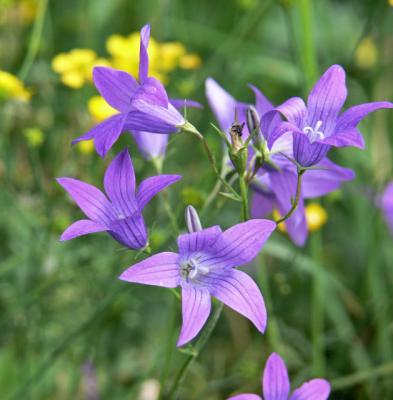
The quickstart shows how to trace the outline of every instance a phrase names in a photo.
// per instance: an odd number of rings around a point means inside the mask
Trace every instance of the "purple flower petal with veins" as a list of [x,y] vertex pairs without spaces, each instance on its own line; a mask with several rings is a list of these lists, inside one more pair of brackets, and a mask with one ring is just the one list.
[[172,288],[180,286],[182,290],[182,307],[183,323],[177,345],[181,346],[190,341],[199,333],[209,316],[211,308],[211,296],[215,297],[253,322],[259,331],[264,332],[266,325],[266,311],[263,299],[259,289],[255,282],[246,274],[234,268],[253,260],[259,252],[267,239],[275,228],[276,224],[268,220],[251,220],[234,226],[223,233],[218,225],[204,229],[199,229],[199,219],[194,209],[189,208],[186,214],[187,224],[190,229],[190,233],[179,235],[178,240],[179,253],[159,253],[125,270],[119,278],[124,281]]
[[133,249],[141,249],[147,245],[147,233],[142,214],[143,208],[157,193],[180,179],[180,175],[163,175],[151,177],[144,180],[136,191],[135,175],[131,159],[126,148],[114,158],[105,173],[104,184],[106,195],[94,186],[72,178],[63,177],[56,180],[68,193],[89,219],[79,220],[66,229],[61,237],[62,241],[72,239],[76,237],[92,233],[106,231],[115,239],[123,245]]
[[[325,379],[314,379],[305,383],[298,388],[290,396],[290,383],[286,366],[281,357],[276,353],[272,353],[268,359],[264,370],[262,382],[263,398],[265,400],[326,400],[330,393],[330,384]],[[260,396],[253,394],[240,394],[229,398],[228,400],[263,400]]]

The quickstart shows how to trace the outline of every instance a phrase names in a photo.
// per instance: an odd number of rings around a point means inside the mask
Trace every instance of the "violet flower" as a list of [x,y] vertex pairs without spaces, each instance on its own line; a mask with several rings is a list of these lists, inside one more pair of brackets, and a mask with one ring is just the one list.
[[382,210],[383,213],[386,221],[391,233],[392,233],[393,236],[393,181],[387,185],[387,186],[384,191],[380,200],[379,201],[379,205]]
[[[273,137],[282,123],[280,116],[275,112],[272,103],[254,86],[250,86],[255,95],[255,109],[259,117],[261,130],[256,132],[259,136],[259,140],[253,139],[249,147],[249,158],[250,162],[258,153],[265,162],[251,183],[251,187],[254,191],[251,211],[253,218],[265,217],[276,208],[282,216],[290,210],[296,192],[297,172],[293,163],[289,161],[287,157],[293,157],[292,148],[293,141],[291,131],[279,136]],[[289,236],[296,245],[303,246],[307,238],[308,233],[303,203],[303,199],[320,197],[339,188],[342,182],[353,179],[354,175],[353,171],[342,167],[332,162],[326,157],[316,165],[317,169],[308,171],[303,175],[302,190],[297,209],[285,222]],[[249,104],[238,102],[211,78],[206,81],[206,92],[209,103],[219,123],[221,130],[227,133],[233,121],[235,108],[237,110],[239,123],[247,122],[246,111],[250,106]],[[243,131],[243,137],[248,138],[249,132],[246,124]]]
[[[330,384],[325,379],[313,379],[303,384],[290,395],[290,382],[288,376],[288,372],[284,362],[280,356],[276,353],[272,353],[268,359],[264,370],[262,382],[263,400],[325,400],[327,399],[330,393]],[[228,400],[262,400],[260,396],[253,394],[240,394],[229,398]]]
[[178,175],[162,175],[150,177],[141,182],[136,191],[135,175],[131,159],[127,148],[117,155],[107,168],[104,179],[105,194],[95,187],[87,183],[71,178],[65,177],[56,179],[59,183],[68,193],[88,218],[77,221],[67,228],[61,236],[61,241],[69,240],[87,234],[106,231],[116,240],[123,245],[133,249],[143,249],[148,245],[147,232],[142,213],[145,206],[156,194],[168,186],[182,178]]
[[188,209],[187,214],[187,224],[191,231],[178,237],[178,253],[170,252],[163,252],[152,256],[138,263],[124,271],[119,278],[124,281],[173,288],[180,286],[182,291],[182,311],[183,323],[177,345],[181,346],[193,339],[200,331],[207,320],[211,310],[211,295],[250,320],[261,333],[265,331],[267,317],[264,301],[257,285],[247,274],[235,268],[253,260],[260,251],[263,245],[275,228],[276,224],[272,221],[266,220],[251,220],[238,224],[223,232],[218,225],[204,229],[200,229],[200,223],[195,211]]
[[[177,132],[187,124],[184,118],[170,101],[163,85],[155,78],[148,76],[149,59],[147,51],[150,35],[150,25],[145,25],[141,30],[139,70],[139,82],[126,72],[107,67],[95,67],[93,71],[93,80],[96,88],[109,105],[118,110],[119,114],[110,117],[73,141],[73,144],[80,141],[93,139],[98,154],[103,158],[122,133],[129,130],[135,132],[149,132],[159,134],[167,134]],[[199,103],[190,102],[189,107]]]
[[291,98],[276,108],[288,120],[282,123],[270,139],[269,146],[279,136],[289,131],[293,133],[293,149],[294,157],[299,164],[305,167],[313,166],[325,157],[332,146],[337,147],[353,146],[363,149],[365,146],[363,137],[356,127],[362,119],[372,112],[384,108],[393,108],[393,103],[384,101],[361,104],[350,108],[341,114],[340,113],[347,96],[347,90],[345,82],[345,71],[340,65],[332,65],[322,76],[310,92],[306,106],[303,100],[298,97]]

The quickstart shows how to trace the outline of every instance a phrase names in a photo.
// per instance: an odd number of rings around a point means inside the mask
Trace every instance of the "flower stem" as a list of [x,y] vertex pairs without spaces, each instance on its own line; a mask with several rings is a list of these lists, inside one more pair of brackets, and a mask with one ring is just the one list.
[[289,218],[293,213],[296,209],[300,198],[302,181],[302,177],[306,170],[304,169],[299,168],[298,170],[297,177],[297,183],[295,199],[294,200],[291,209],[283,217],[276,221],[277,225],[283,222]]
[[178,390],[182,384],[185,378],[189,368],[194,360],[197,358],[210,337],[218,321],[223,309],[223,303],[220,302],[215,309],[213,314],[206,327],[203,331],[199,340],[196,344],[191,353],[184,362],[175,378],[174,382],[167,395],[162,398],[168,400],[174,400],[177,398],[176,395]]
[[247,221],[249,218],[249,210],[248,191],[248,187],[245,174],[243,174],[239,177],[240,189],[241,193],[242,203],[241,213],[243,221]]

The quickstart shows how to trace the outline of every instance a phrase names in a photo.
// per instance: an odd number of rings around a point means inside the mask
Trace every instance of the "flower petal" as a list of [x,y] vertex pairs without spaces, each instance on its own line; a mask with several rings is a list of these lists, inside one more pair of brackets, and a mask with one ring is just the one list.
[[260,251],[265,242],[274,230],[276,225],[273,221],[261,219],[254,219],[236,225],[223,232],[220,238],[213,245],[210,252],[203,257],[200,258],[200,262],[208,265],[212,265],[224,267],[233,267],[245,264],[253,260]]
[[127,112],[130,106],[133,94],[135,93],[139,86],[136,80],[132,76],[125,72],[108,67],[95,67],[93,70],[93,80],[96,87],[99,92],[109,105],[121,112]]
[[251,205],[251,214],[253,218],[260,218],[265,217],[272,212],[274,207],[275,197],[272,193],[263,193],[262,191],[258,191],[253,193]]
[[300,135],[303,132],[299,130],[298,127],[291,123],[290,122],[282,121],[276,125],[274,124],[274,120],[279,113],[275,109],[263,115],[261,119],[261,127],[262,131],[268,132],[266,138],[269,149],[272,149],[276,141],[285,134],[289,132],[298,132]]
[[356,147],[361,149],[365,149],[365,143],[362,134],[355,127],[354,129],[350,129],[340,132],[325,138],[321,141],[322,143],[337,147],[349,147],[347,146]]
[[169,100],[165,89],[161,82],[154,78],[149,76],[134,94],[132,101],[133,104],[136,100],[140,100],[144,101],[167,108]]
[[321,161],[326,155],[330,149],[330,145],[322,143],[324,141],[318,141],[311,143],[307,135],[302,132],[295,131],[297,132],[293,132],[293,153],[294,157],[299,164],[305,167],[313,166]]
[[196,101],[185,99],[175,99],[171,98],[173,99],[169,99],[169,102],[178,110],[186,108],[197,108],[202,109],[203,107],[204,106],[200,103]]
[[183,177],[179,175],[159,175],[157,176],[150,177],[141,182],[139,186],[138,191],[136,196],[137,200],[140,210],[142,210],[149,201],[158,193],[170,185],[176,182]]
[[236,395],[229,398],[226,400],[262,400],[260,396],[253,394],[239,394],[241,395]]
[[303,99],[298,97],[294,97],[289,99],[285,102],[276,108],[279,112],[283,114],[288,121],[289,122],[295,125],[299,128],[302,129],[304,126],[305,119],[307,114],[307,109]]
[[208,275],[210,291],[211,294],[229,307],[236,311],[250,320],[260,332],[264,333],[266,327],[267,315],[265,304],[260,290],[254,281],[244,272],[234,269],[230,269],[220,273],[209,272],[211,273]]
[[65,230],[61,236],[60,241],[64,241],[73,239],[73,238],[92,233],[100,232],[108,230],[107,227],[96,222],[89,220],[78,220],[71,225]]
[[57,178],[57,182],[64,188],[85,214],[90,219],[107,227],[115,217],[110,203],[103,193],[100,190],[93,186],[84,182],[71,178],[64,177],[62,178]]
[[178,287],[179,277],[179,266],[177,262],[178,254],[171,252],[161,252],[150,257],[130,267],[120,275],[119,279],[124,281],[143,284],[173,288]]
[[201,231],[203,229],[197,212],[193,206],[189,205],[186,209],[185,214],[186,225],[189,233]]
[[[308,230],[306,218],[304,208],[304,203],[302,198],[301,198],[296,209],[293,213],[285,222],[288,234],[294,244],[302,248],[306,242],[308,235]],[[283,213],[283,211],[279,206],[280,213]]]
[[179,235],[177,241],[180,254],[185,255],[200,251],[209,250],[212,245],[219,239],[222,233],[220,226],[213,226],[196,232],[188,233]]
[[134,131],[131,133],[137,145],[139,150],[143,156],[146,160],[150,160],[154,158],[164,157],[165,155],[167,145],[169,136],[165,134],[160,134],[142,131]]
[[211,310],[211,300],[209,292],[206,288],[195,287],[191,286],[186,286],[182,288],[182,326],[177,345],[179,347],[192,340],[201,330],[208,318]]
[[112,161],[105,172],[104,183],[105,191],[119,213],[121,218],[132,215],[137,211],[138,207],[135,195],[135,176],[132,161],[127,149],[123,149]]
[[330,393],[330,384],[326,380],[322,379],[314,379],[305,383],[299,388],[294,391],[289,400],[326,400]]
[[150,36],[150,25],[146,24],[148,25],[143,26],[140,33],[140,47],[139,70],[139,79],[140,83],[144,83],[148,76],[149,63],[148,50],[147,52]]
[[264,370],[263,377],[263,392],[264,400],[288,400],[289,390],[290,392],[290,386],[287,369],[284,362],[280,356],[276,353],[272,353],[268,359]]
[[130,216],[112,221],[109,226],[110,230],[109,232],[113,238],[123,245],[132,249],[140,249],[144,248],[147,244],[147,232],[143,217],[140,212],[136,212],[136,213]]
[[322,130],[326,136],[330,136],[335,128],[338,116],[345,101],[347,96],[347,91],[345,83],[345,71],[340,65],[331,65],[321,77],[310,92],[307,103],[308,113],[307,122],[307,126],[314,127],[318,121],[322,121]]
[[322,196],[336,190],[340,187],[342,182],[352,180],[355,176],[354,172],[350,169],[345,168],[332,162],[328,158],[324,158],[314,167],[319,169],[311,169],[304,174],[302,182],[302,190],[304,198],[314,198]]
[[251,84],[248,85],[254,93],[255,95],[255,107],[261,117],[263,115],[267,112],[273,110],[274,106],[272,104],[262,92],[255,86]]

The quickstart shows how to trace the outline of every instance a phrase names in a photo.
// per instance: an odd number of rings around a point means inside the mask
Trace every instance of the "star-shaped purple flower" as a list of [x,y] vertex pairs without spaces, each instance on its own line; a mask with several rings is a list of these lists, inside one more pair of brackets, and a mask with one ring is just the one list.
[[142,213],[145,206],[156,194],[168,186],[182,178],[178,175],[162,175],[150,177],[141,182],[136,191],[135,175],[131,159],[127,148],[117,155],[107,168],[104,179],[105,194],[95,187],[87,183],[72,178],[64,177],[56,179],[59,183],[68,193],[88,218],[77,221],[67,228],[61,237],[61,241],[72,239],[76,237],[92,233],[106,231],[121,244],[132,249],[141,249],[146,247],[148,242],[147,232]]
[[251,220],[238,224],[223,232],[219,226],[202,229],[195,210],[187,209],[187,223],[190,233],[183,234],[178,237],[179,253],[169,252],[163,252],[152,256],[134,265],[122,273],[120,279],[129,282],[174,288],[180,286],[182,290],[182,309],[183,323],[177,345],[181,346],[193,339],[200,331],[207,320],[211,310],[211,296],[215,297],[233,309],[251,320],[259,331],[264,332],[267,318],[264,301],[257,285],[247,274],[235,268],[253,260],[259,252],[267,239],[274,230],[276,225],[273,221],[265,220]]
[[[262,382],[263,400],[325,400],[327,399],[330,393],[330,385],[325,379],[313,379],[303,384],[290,395],[290,384],[288,376],[288,372],[284,362],[278,354],[272,353],[268,359],[264,370]],[[228,400],[262,400],[260,396],[253,394],[241,394],[229,398]]]
[[393,181],[386,186],[386,187],[378,203],[384,215],[386,221],[391,233],[392,233],[393,236]]
[[[141,30],[139,70],[139,82],[126,72],[107,67],[95,67],[93,71],[93,81],[98,91],[111,107],[115,108],[119,113],[110,117],[83,135],[73,141],[75,143],[84,140],[94,139],[95,146],[99,155],[104,157],[123,131],[130,131],[142,133],[149,132],[159,134],[167,134],[177,132],[186,122],[175,106],[179,104],[178,100],[170,101],[163,85],[156,78],[148,76],[149,59],[147,50],[150,36],[150,25],[145,25]],[[199,103],[190,101],[186,105],[199,107]],[[138,134],[135,140],[144,142]]]
[[347,96],[347,90],[345,82],[345,71],[340,65],[332,65],[321,77],[310,92],[306,106],[303,100],[298,97],[291,98],[276,108],[287,119],[271,137],[269,145],[279,136],[289,131],[293,132],[293,151],[294,157],[299,164],[305,167],[314,165],[324,158],[332,146],[339,147],[353,146],[363,149],[365,145],[363,138],[357,127],[361,120],[370,113],[379,109],[393,107],[393,103],[384,101],[361,104],[350,108],[340,114]]

